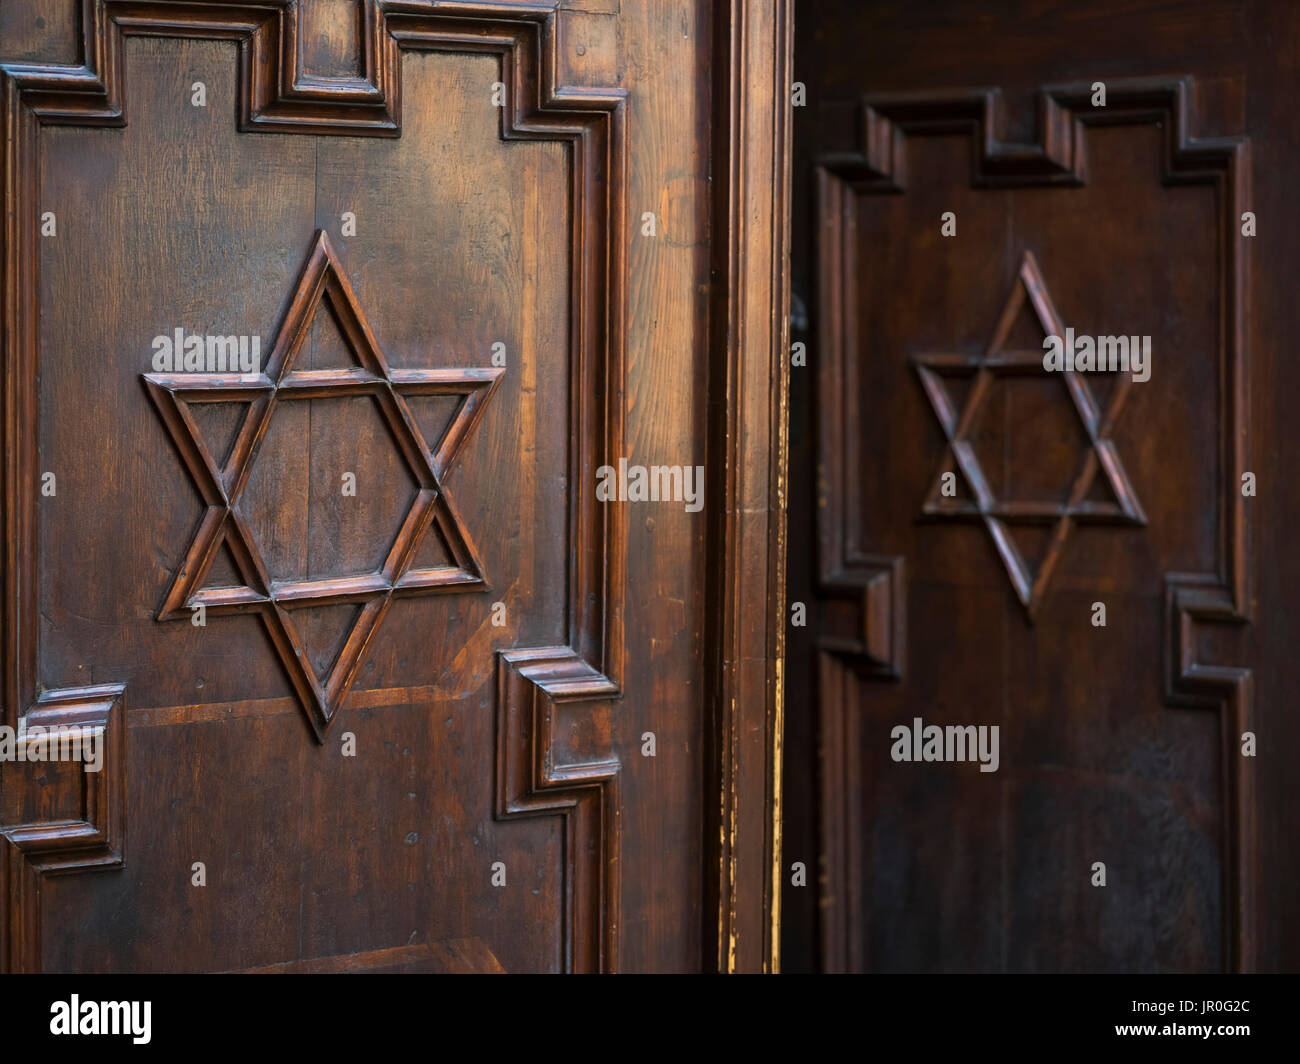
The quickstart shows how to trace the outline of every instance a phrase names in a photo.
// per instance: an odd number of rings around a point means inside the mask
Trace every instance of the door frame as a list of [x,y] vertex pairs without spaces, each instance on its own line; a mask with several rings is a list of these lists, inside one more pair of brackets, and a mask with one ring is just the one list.
[[725,973],[779,971],[781,868],[781,789],[784,695],[787,471],[788,464],[791,136],[791,97],[794,0],[718,0],[714,13],[713,204],[709,390],[709,482],[716,486],[711,495],[708,560],[708,655],[705,674],[710,684],[709,794],[715,799],[706,812],[706,850],[713,858],[706,870],[704,968]]

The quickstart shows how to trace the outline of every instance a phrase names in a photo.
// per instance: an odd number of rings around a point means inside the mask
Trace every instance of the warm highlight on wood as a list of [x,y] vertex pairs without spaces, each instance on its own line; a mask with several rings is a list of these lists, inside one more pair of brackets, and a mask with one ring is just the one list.
[[[0,765],[4,966],[18,971],[537,972],[770,970],[775,962],[782,591],[784,175],[788,154],[783,88],[740,101],[751,67],[786,76],[789,16],[748,15],[745,51],[719,46],[725,3],[558,5],[540,0],[335,3],[103,0],[61,6],[25,0],[2,17],[22,34],[0,60],[7,149],[0,158],[4,393],[3,724],[93,702],[111,766],[99,777],[62,764],[56,787]],[[626,463],[702,469],[702,506],[599,498],[600,470]],[[151,336],[259,339],[257,369],[152,364]],[[736,742],[749,743],[755,713],[762,745],[737,768]],[[727,155],[733,176],[714,194],[713,165]],[[737,432],[758,417],[765,429],[741,445]],[[744,330],[716,330],[733,306]],[[735,128],[736,107],[761,117]]]

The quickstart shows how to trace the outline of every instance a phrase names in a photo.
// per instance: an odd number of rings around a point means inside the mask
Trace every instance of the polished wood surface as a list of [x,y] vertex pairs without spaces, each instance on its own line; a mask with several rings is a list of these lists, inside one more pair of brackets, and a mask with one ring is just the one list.
[[[0,956],[11,971],[757,971],[775,968],[783,559],[784,275],[786,92],[773,78],[788,77],[789,13],[718,1],[190,3],[7,3],[0,15],[4,116],[4,723],[63,720],[106,737],[107,770],[80,780],[75,766],[0,765],[0,832],[5,840]],[[597,469],[620,461],[705,468],[704,506],[599,499]],[[154,365],[154,336],[258,336],[262,362],[253,372]]]

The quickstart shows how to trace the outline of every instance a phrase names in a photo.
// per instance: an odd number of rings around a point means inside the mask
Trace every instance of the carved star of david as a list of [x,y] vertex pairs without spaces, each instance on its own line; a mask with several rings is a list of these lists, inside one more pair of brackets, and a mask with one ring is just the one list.
[[[498,385],[504,369],[394,369],[389,367],[361,310],[354,291],[324,231],[318,231],[263,373],[146,373],[147,388],[207,508],[157,617],[159,621],[189,616],[201,604],[208,615],[258,613],[295,688],[308,721],[320,742],[341,707],[394,596],[485,589],[479,558],[441,483]],[[359,396],[372,396],[419,488],[379,570],[325,579],[273,580],[240,503],[272,417],[284,401]],[[344,603],[359,604],[359,612],[328,675],[318,676],[292,617],[296,609]],[[340,369],[295,369],[295,363],[321,301],[326,301],[358,366]],[[190,410],[191,403],[248,403],[228,458],[221,465],[207,445]],[[439,439],[426,440],[406,400],[413,396],[461,396],[460,404]],[[413,568],[421,545],[435,525],[453,564],[434,568]],[[240,586],[205,587],[208,573],[225,544],[244,583]]]
[[[1064,327],[1048,293],[1033,255],[1027,251],[987,347],[981,355],[927,354],[911,358],[947,439],[946,451],[922,510],[926,516],[980,521],[987,527],[1019,600],[1032,621],[1075,522],[1145,525],[1146,519],[1110,435],[1131,383],[1129,374],[1120,373],[1105,410],[1100,407],[1083,374],[1072,372],[1050,374],[1042,367],[1043,348],[1031,351],[1007,350],[1006,342],[1026,299],[1045,335],[1065,336]],[[1064,494],[1067,501],[1005,501],[995,498],[970,440],[981,410],[998,379],[1013,375],[1060,376],[1090,441],[1080,457],[1077,475]],[[1008,529],[1015,525],[1049,525],[1053,529],[1049,545],[1036,571],[1028,564]],[[959,470],[974,499],[944,497],[942,490],[944,474]],[[952,401],[943,377],[973,376],[964,406],[959,411]],[[1087,498],[1100,472],[1116,502],[1098,501]]]

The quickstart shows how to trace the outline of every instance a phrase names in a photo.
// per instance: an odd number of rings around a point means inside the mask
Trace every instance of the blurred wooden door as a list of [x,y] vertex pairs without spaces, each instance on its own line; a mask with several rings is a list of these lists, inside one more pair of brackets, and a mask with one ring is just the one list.
[[[822,862],[816,888],[785,888],[787,965],[876,970],[1206,970],[1293,967],[1300,955],[1292,855],[1281,844],[1300,807],[1287,753],[1297,742],[1293,598],[1300,578],[1285,542],[1300,490],[1281,458],[1294,450],[1300,372],[1280,342],[1298,324],[1292,295],[1296,116],[1287,99],[1295,62],[1272,42],[1297,39],[1300,13],[1288,3],[807,2],[800,4],[795,78],[805,84],[806,108],[795,111],[795,293],[805,296],[808,370],[793,372],[791,598],[810,602],[809,625],[792,633],[787,781],[786,859]],[[1144,373],[1050,372],[1042,363],[1046,336],[1149,337],[1152,355]],[[920,740],[942,729],[945,759],[997,729],[998,759],[930,760]]]
[[[785,24],[773,13],[745,21],[731,2],[174,3],[5,4],[0,23],[6,129],[4,249],[4,725],[23,730],[23,761],[0,764],[0,959],[12,970],[561,971],[771,968],[774,837],[762,780],[775,778],[779,690],[766,643],[780,616],[780,566],[752,544],[779,546],[776,494],[782,475],[776,431],[727,451],[740,407],[708,398],[715,381],[769,380],[780,331],[711,345],[710,317],[753,317],[735,298],[754,251],[764,309],[783,303],[770,252],[786,197],[775,81],[739,98],[753,64],[785,62]],[[699,472],[690,497],[601,497],[602,470],[628,463]],[[99,770],[47,760],[60,734],[103,745]],[[736,734],[760,738],[748,788],[724,770]],[[747,111],[769,123],[767,138],[745,142],[714,118]],[[710,185],[710,170],[732,159],[739,176]],[[714,818],[744,821],[720,847]],[[746,387],[770,412],[783,393]]]

